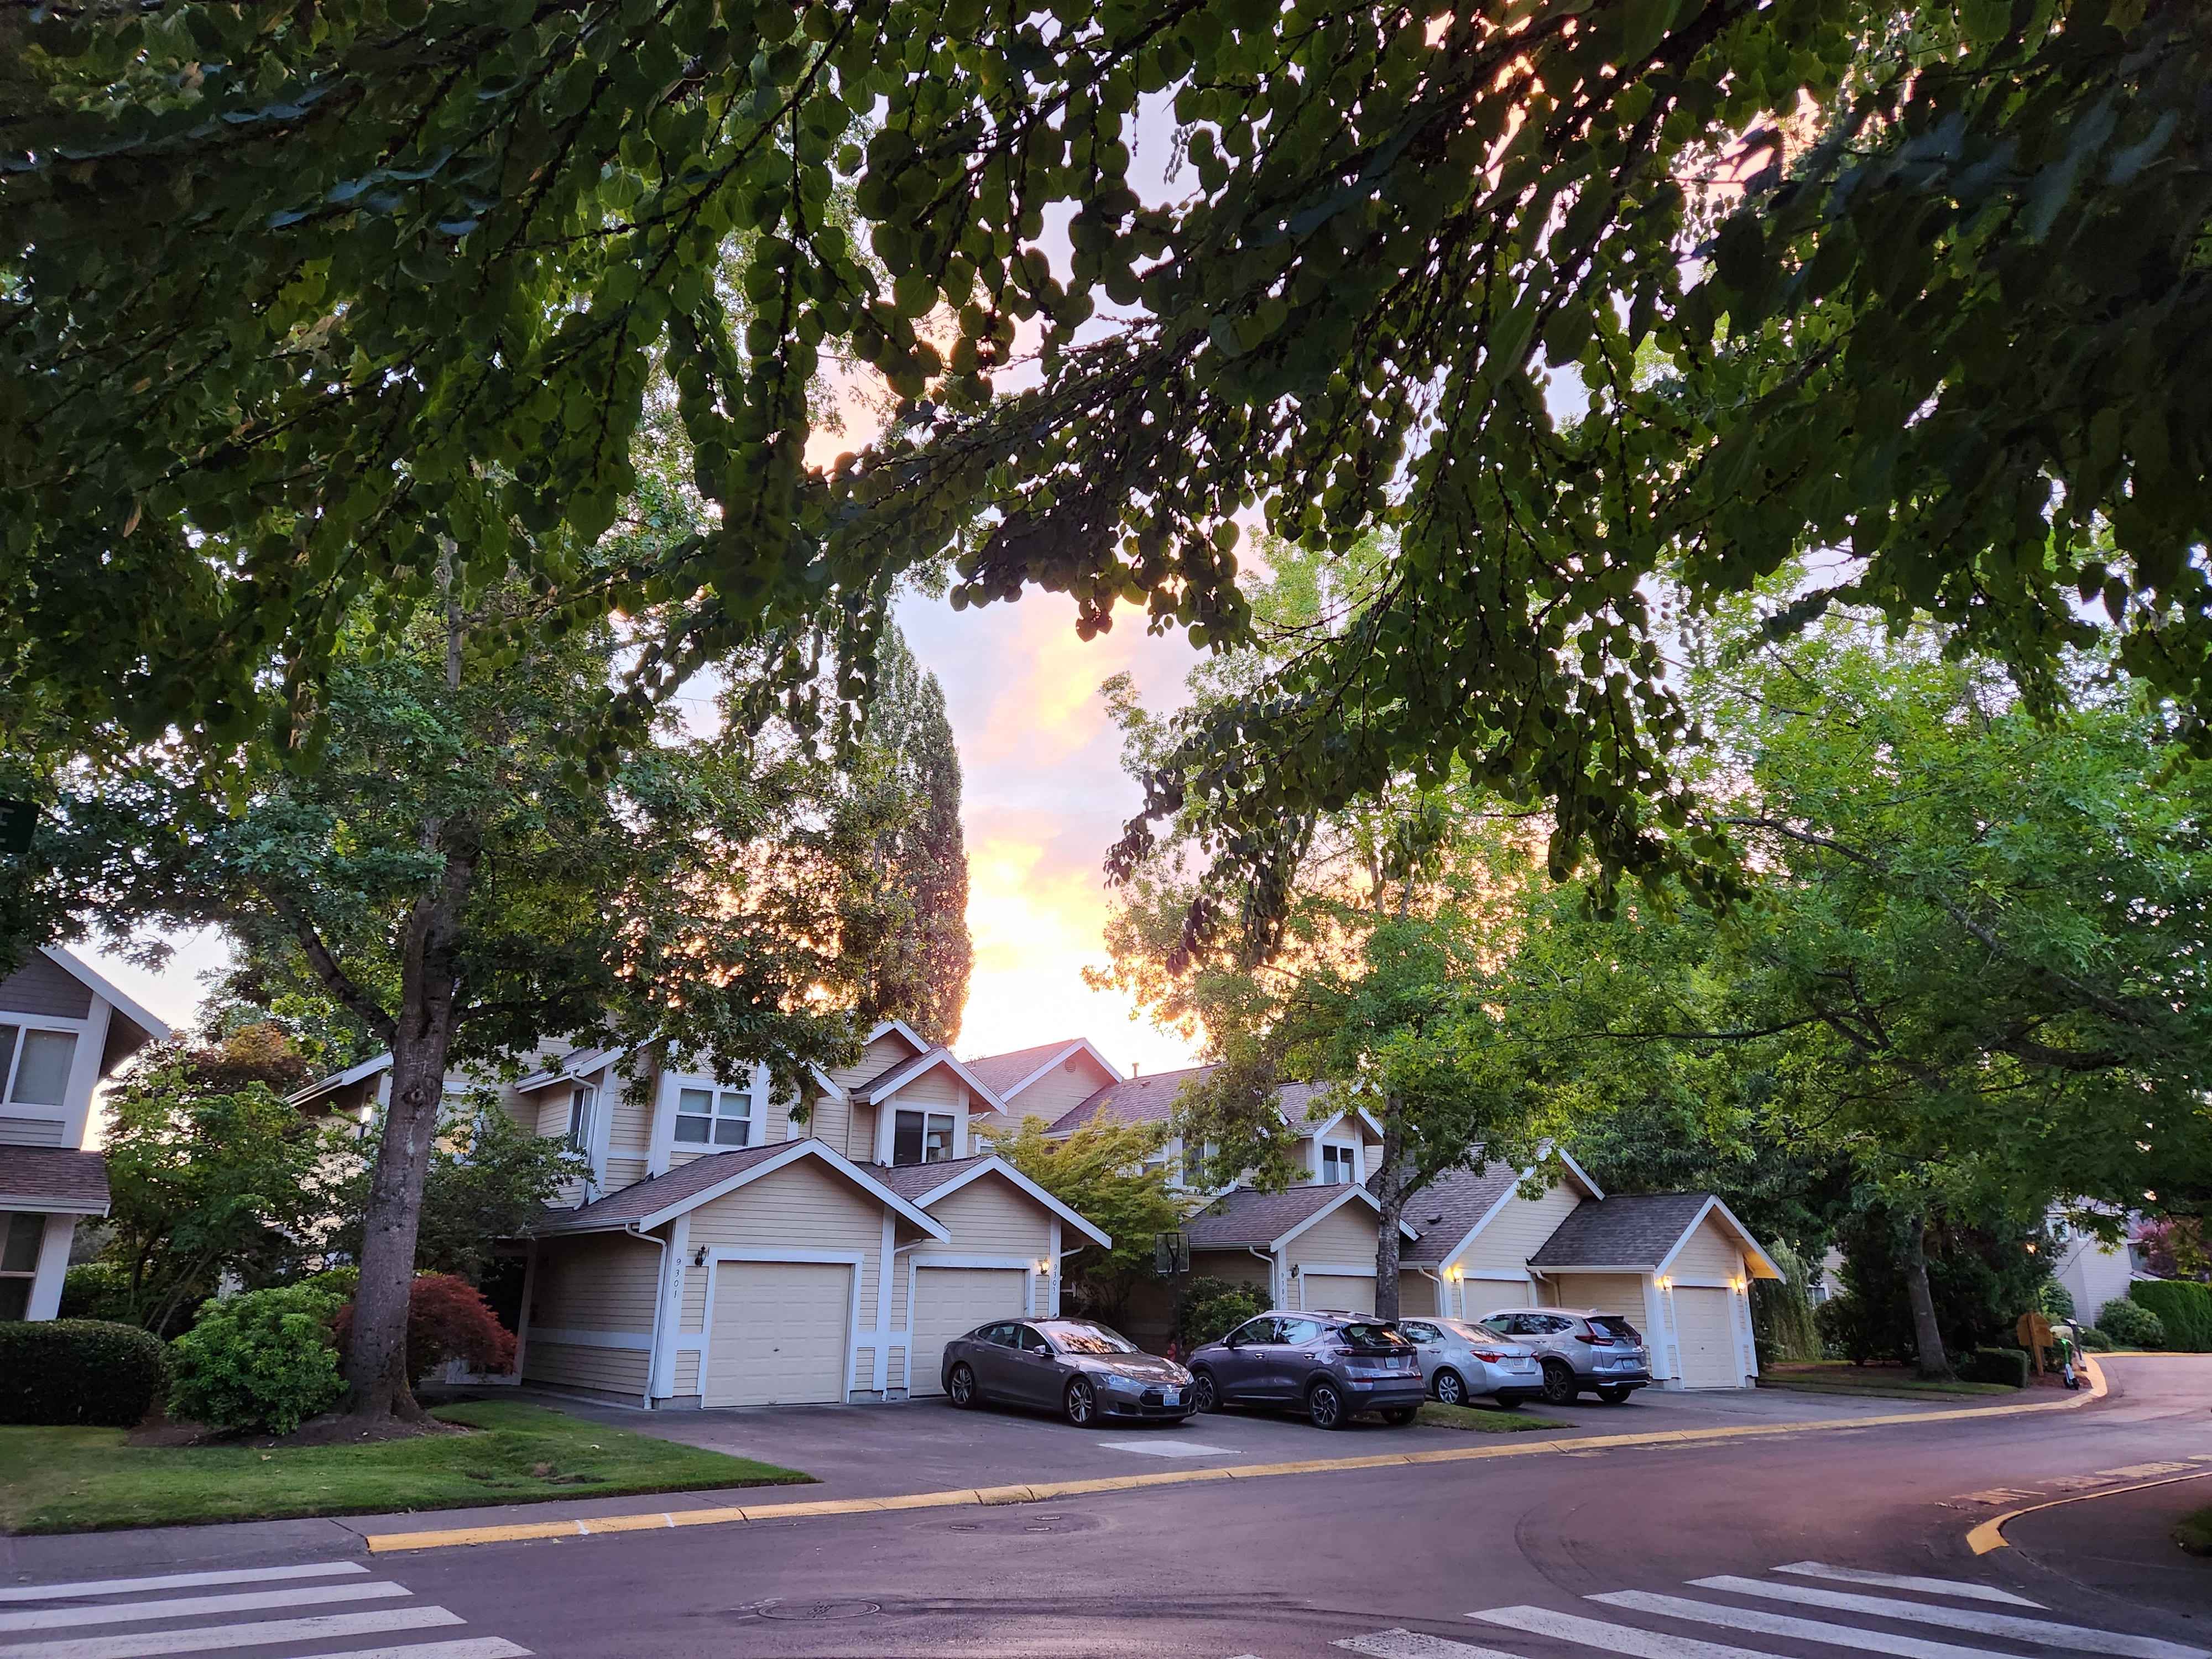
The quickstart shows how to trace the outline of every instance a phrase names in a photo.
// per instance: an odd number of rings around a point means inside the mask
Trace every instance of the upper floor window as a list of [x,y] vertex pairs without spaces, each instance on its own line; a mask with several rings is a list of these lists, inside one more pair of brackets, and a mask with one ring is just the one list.
[[673,1138],[678,1144],[741,1148],[750,1143],[752,1102],[750,1091],[716,1087],[685,1086],[678,1091]]
[[76,1033],[0,1024],[0,1100],[9,1103],[58,1108],[64,1105],[76,1039]]
[[892,1162],[896,1166],[950,1160],[953,1155],[955,1120],[952,1115],[899,1110],[895,1114]]
[[1203,1187],[1206,1152],[1204,1147],[1186,1146],[1182,1152],[1181,1164],[1181,1184],[1188,1188],[1196,1188]]
[[1322,1180],[1324,1184],[1350,1184],[1357,1180],[1356,1164],[1357,1149],[1353,1147],[1325,1144],[1322,1149]]
[[575,1085],[572,1093],[566,1142],[571,1150],[588,1156],[591,1149],[597,1091],[593,1085],[580,1084]]

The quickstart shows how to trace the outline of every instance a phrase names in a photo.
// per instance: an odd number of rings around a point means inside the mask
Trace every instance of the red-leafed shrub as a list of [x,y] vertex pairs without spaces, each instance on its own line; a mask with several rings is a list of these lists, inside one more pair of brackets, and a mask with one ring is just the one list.
[[[411,1376],[418,1381],[449,1359],[461,1359],[476,1372],[497,1373],[512,1368],[516,1338],[502,1326],[480,1291],[454,1274],[420,1274],[411,1281],[406,1355]],[[350,1301],[339,1312],[334,1328],[341,1355],[348,1351],[355,1308]]]

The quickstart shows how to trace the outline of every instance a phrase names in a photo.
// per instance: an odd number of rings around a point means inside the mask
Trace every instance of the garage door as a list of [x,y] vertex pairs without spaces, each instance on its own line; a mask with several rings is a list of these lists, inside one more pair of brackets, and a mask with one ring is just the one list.
[[847,1398],[854,1269],[845,1264],[722,1262],[714,1267],[711,1291],[714,1305],[702,1395],[708,1407],[842,1402]]
[[1028,1273],[1021,1269],[916,1267],[908,1379],[909,1394],[915,1396],[940,1395],[943,1352],[946,1342],[988,1322],[1023,1316],[1027,1313]]
[[1684,1386],[1689,1388],[1737,1388],[1743,1383],[1732,1321],[1733,1293],[1724,1288],[1678,1286],[1672,1293]]
[[1372,1311],[1375,1301],[1375,1280],[1373,1275],[1354,1276],[1304,1273],[1298,1277],[1303,1296],[1300,1307],[1364,1312]]

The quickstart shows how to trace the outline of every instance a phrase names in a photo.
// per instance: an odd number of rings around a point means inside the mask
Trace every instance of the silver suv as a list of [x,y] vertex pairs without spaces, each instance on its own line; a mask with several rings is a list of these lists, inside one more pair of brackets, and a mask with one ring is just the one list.
[[1504,1309],[1485,1315],[1480,1323],[1535,1352],[1542,1369],[1542,1398],[1554,1406],[1570,1403],[1582,1392],[1593,1391],[1607,1405],[1623,1404],[1633,1391],[1652,1382],[1648,1352],[1636,1327],[1625,1316],[1591,1309]]

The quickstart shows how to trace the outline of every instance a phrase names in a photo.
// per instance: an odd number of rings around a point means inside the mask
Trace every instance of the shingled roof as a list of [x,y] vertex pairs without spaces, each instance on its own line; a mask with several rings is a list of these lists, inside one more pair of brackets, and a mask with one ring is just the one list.
[[[1480,1168],[1449,1171],[1412,1196],[1404,1209],[1404,1219],[1419,1231],[1419,1238],[1405,1247],[1401,1259],[1408,1265],[1429,1266],[1443,1262],[1475,1226],[1517,1184],[1521,1173],[1508,1164],[1492,1162]],[[1372,1191],[1380,1176],[1368,1179]]]
[[1133,1078],[1105,1085],[1052,1123],[1048,1133],[1065,1133],[1094,1121],[1120,1124],[1169,1121],[1175,1101],[1185,1085],[1200,1081],[1218,1068],[1210,1065]]
[[538,1234],[625,1226],[646,1219],[751,1167],[790,1150],[791,1142],[744,1148],[700,1157],[659,1176],[646,1177],[576,1209],[544,1212],[535,1230]]
[[1273,1194],[1241,1188],[1227,1192],[1185,1223],[1183,1230],[1191,1249],[1264,1247],[1327,1206],[1342,1198],[1346,1189],[1343,1185],[1300,1184]]
[[1025,1080],[1055,1056],[1077,1047],[1083,1039],[1074,1037],[969,1060],[963,1063],[991,1089],[1003,1097],[1006,1091]]
[[985,1153],[962,1158],[887,1167],[872,1165],[867,1173],[902,1197],[915,1202],[990,1158],[994,1155]]
[[1711,1194],[1686,1193],[1613,1195],[1599,1203],[1583,1204],[1569,1215],[1528,1261],[1535,1267],[1603,1267],[1656,1268],[1668,1256],[1711,1201]]
[[0,1209],[15,1206],[36,1212],[106,1215],[111,1202],[104,1157],[100,1153],[65,1148],[9,1146],[0,1148]]

